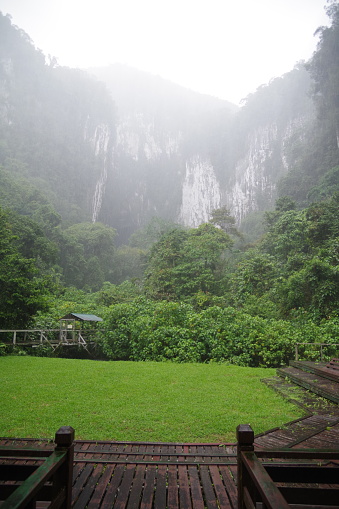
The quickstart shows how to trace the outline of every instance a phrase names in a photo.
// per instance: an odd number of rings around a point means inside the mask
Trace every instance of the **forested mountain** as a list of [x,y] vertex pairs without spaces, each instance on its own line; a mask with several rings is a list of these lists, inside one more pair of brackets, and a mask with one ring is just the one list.
[[[327,9],[332,25],[319,29],[319,45],[311,60],[297,65],[288,73],[271,81],[246,98],[242,107],[188,90],[155,76],[120,65],[82,71],[58,66],[53,59],[48,62],[23,30],[12,25],[10,17],[0,14],[0,225],[2,233],[0,256],[1,304],[0,327],[23,326],[35,318],[37,312],[49,306],[48,295],[61,295],[65,287],[73,286],[90,292],[99,291],[101,301],[109,304],[141,294],[152,300],[185,301],[198,308],[234,306],[264,319],[290,319],[293,309],[304,309],[319,321],[335,311],[339,299],[336,245],[338,233],[337,207],[339,178],[339,51],[339,6],[334,0]],[[127,280],[133,283],[121,290],[117,286]]]
[[[131,234],[144,225],[154,216],[194,227],[209,219],[212,210],[227,205],[239,225],[249,213],[271,209],[277,196],[277,186],[281,195],[291,195],[300,203],[307,204],[307,194],[326,171],[337,164],[336,132],[329,124],[335,110],[324,101],[320,104],[311,99],[311,87],[331,87],[323,82],[323,59],[329,58],[329,49],[324,49],[326,29],[322,35],[324,43],[308,65],[300,64],[289,73],[260,88],[246,99],[244,106],[239,109],[229,103],[182,88],[161,78],[121,65],[91,69],[87,72],[57,66],[53,60],[48,64],[24,31],[13,26],[9,18],[1,15],[0,67],[1,79],[0,92],[1,166],[17,188],[17,178],[25,178],[57,212],[67,225],[87,221],[99,221],[118,230],[120,242],[126,242]],[[26,195],[24,200],[7,199],[11,208],[23,202],[30,207]],[[322,119],[316,117],[315,106],[322,109]]]

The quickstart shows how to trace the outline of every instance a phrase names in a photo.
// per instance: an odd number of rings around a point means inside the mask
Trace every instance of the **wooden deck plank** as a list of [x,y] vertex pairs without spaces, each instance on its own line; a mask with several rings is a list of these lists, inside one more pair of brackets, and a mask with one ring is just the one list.
[[154,496],[155,483],[156,471],[156,465],[151,465],[147,467],[145,479],[145,483],[141,502],[140,509],[152,509],[153,500]]
[[118,491],[116,500],[114,506],[115,509],[123,509],[127,506],[130,490],[131,485],[132,487],[132,482],[135,474],[136,466],[132,464],[128,464],[125,469],[123,475],[121,483]]
[[211,480],[209,470],[207,466],[202,465],[200,468],[200,476],[204,494],[205,502],[207,509],[218,509],[218,506],[216,501],[216,497]]
[[91,464],[84,464],[83,468],[80,472],[80,474],[75,484],[73,484],[72,497],[72,504],[73,506],[76,502],[93,471],[94,466]]
[[96,466],[91,473],[91,475],[87,478],[87,482],[77,500],[73,505],[73,509],[82,509],[87,506],[88,502],[91,498],[100,476],[101,476],[103,468],[103,464]]
[[108,465],[104,467],[104,471],[99,483],[98,483],[88,504],[87,509],[98,509],[100,506],[110,480],[113,474],[114,469],[114,465]]
[[113,475],[111,478],[110,483],[108,487],[103,500],[101,504],[101,509],[110,509],[114,506],[114,502],[117,495],[121,480],[124,470],[125,466],[120,464],[115,466],[113,470]]
[[163,509],[167,506],[166,495],[167,495],[166,491],[166,480],[167,482],[166,476],[167,468],[165,465],[161,465],[157,468],[156,477],[156,487],[154,501],[154,509]]
[[212,480],[217,497],[218,502],[220,507],[224,509],[231,509],[231,506],[228,495],[222,480],[221,474],[218,467],[213,465],[212,465],[208,468],[210,468],[210,472],[211,474]]
[[192,507],[191,500],[189,483],[188,476],[188,470],[186,465],[179,465],[178,468],[179,493],[179,499],[180,507],[191,509]]
[[193,509],[204,509],[204,503],[203,496],[200,483],[199,475],[198,466],[189,466],[188,469],[190,481],[191,491],[192,503]]
[[168,492],[167,503],[168,509],[175,509],[180,506],[179,505],[178,479],[177,476],[177,466],[175,465],[169,465],[168,470]]
[[236,484],[234,476],[232,475],[232,471],[230,467],[226,466],[220,466],[219,469],[223,479],[223,482],[226,488],[227,493],[231,503],[232,508],[235,509],[237,508],[237,498],[238,500]]
[[137,465],[135,471],[135,476],[132,484],[130,496],[128,502],[127,509],[137,509],[140,507],[141,497],[144,482],[145,468],[141,465]]

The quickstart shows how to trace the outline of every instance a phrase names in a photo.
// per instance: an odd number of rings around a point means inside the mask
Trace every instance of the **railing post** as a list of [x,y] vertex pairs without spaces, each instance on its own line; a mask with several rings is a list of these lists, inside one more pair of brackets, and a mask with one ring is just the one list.
[[321,362],[323,362],[323,345],[321,342],[320,347],[320,354]]
[[71,509],[72,493],[73,471],[74,449],[74,429],[69,426],[63,426],[56,432],[55,436],[55,440],[56,446],[55,451],[63,451],[67,450],[67,456],[66,461],[63,467],[60,479],[61,483],[65,488],[65,502],[62,507],[65,509]]
[[237,477],[238,499],[238,509],[244,509],[243,488],[243,484],[244,472],[241,455],[242,451],[254,451],[254,433],[250,425],[246,424],[244,425],[238,425],[236,429],[237,443]]
[[298,361],[298,344],[296,344],[295,347],[295,361]]
[[13,333],[13,345],[16,345],[16,329]]

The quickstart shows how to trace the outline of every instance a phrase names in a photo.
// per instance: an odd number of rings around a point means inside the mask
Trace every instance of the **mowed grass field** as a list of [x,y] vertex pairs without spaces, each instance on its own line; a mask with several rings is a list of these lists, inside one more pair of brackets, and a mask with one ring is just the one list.
[[185,364],[142,362],[109,362],[82,360],[8,356],[0,358],[0,437],[15,437],[53,438],[55,432],[60,426],[69,425],[75,429],[77,439],[136,441],[235,442],[235,429],[238,424],[251,424],[256,434],[302,416],[301,410],[279,396],[259,380],[275,375],[275,369],[247,368],[216,364]]

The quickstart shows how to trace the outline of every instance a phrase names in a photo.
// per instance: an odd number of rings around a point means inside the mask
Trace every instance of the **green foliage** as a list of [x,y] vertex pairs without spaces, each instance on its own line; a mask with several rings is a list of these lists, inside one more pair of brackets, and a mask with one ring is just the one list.
[[121,285],[116,285],[109,282],[105,282],[102,287],[97,293],[97,302],[104,307],[108,307],[112,305],[124,302],[128,302],[133,300],[141,294],[141,290],[138,284],[134,282],[127,280],[120,284]]
[[73,285],[79,288],[87,288],[93,290],[98,290],[109,277],[114,258],[114,241],[116,234],[115,230],[100,223],[82,223],[80,224],[75,224],[66,229],[62,234],[64,241],[61,246],[61,263],[64,269],[64,278],[67,285]]
[[211,216],[210,223],[218,226],[225,232],[230,235],[241,236],[240,232],[239,232],[235,226],[235,219],[230,213],[229,209],[225,205],[223,207],[213,210]]
[[310,249],[307,237],[307,220],[305,211],[290,210],[285,212],[280,213],[266,235],[263,241],[263,248],[266,251],[277,259],[282,262],[286,262],[289,257],[299,254],[306,254]]
[[145,252],[149,250],[162,236],[171,231],[177,228],[181,228],[180,225],[174,223],[163,219],[158,217],[152,217],[150,221],[142,228],[138,230],[132,234],[129,240],[129,245],[132,247],[138,248]]
[[[24,221],[23,226],[17,216],[9,215],[0,209],[0,236],[1,240],[0,247],[0,318],[1,328],[27,328],[31,322],[33,316],[38,310],[46,308],[46,301],[45,296],[48,291],[49,283],[48,279],[40,276],[38,265],[38,254],[36,250],[36,238],[31,237],[31,228],[35,226]],[[26,235],[27,246],[14,233],[19,233],[20,225],[22,230]]]
[[306,264],[299,270],[294,272],[277,287],[277,297],[279,300],[282,311],[286,313],[295,308],[304,308],[313,312],[314,318],[325,317],[330,315],[337,307],[339,300],[339,269],[327,261],[315,256],[306,262]]
[[0,356],[3,356],[7,354],[8,350],[8,346],[5,344],[1,342],[0,343]]
[[226,250],[232,246],[232,240],[227,233],[211,224],[206,223],[190,230],[176,229],[164,235],[151,249],[148,267],[146,274],[145,288],[148,295],[156,298],[177,299],[193,296],[199,292],[210,292],[214,294],[220,293],[222,286],[224,260],[223,256]]
[[132,302],[115,305],[108,309],[103,326],[104,331],[101,337],[101,344],[104,352],[111,360],[128,360],[190,362],[223,362],[246,366],[258,366],[275,367],[286,364],[293,357],[296,343],[307,342],[335,342],[338,326],[336,318],[317,325],[309,319],[302,321],[296,320],[292,321],[254,316],[233,308],[209,307],[197,313],[191,305],[174,302],[158,302],[142,299],[138,299]]
[[250,296],[261,297],[272,288],[279,272],[275,262],[275,258],[268,254],[253,250],[248,250],[246,256],[239,264],[236,271],[231,277],[231,283],[230,281],[232,296],[236,303],[244,303]]
[[96,293],[91,293],[72,287],[61,288],[48,296],[48,310],[36,312],[34,319],[33,327],[39,329],[56,329],[60,327],[60,318],[69,313],[75,313],[94,314],[101,317],[103,313],[103,305]]
[[326,172],[321,177],[317,186],[313,187],[308,194],[308,198],[314,202],[319,201],[330,198],[335,194],[339,194],[339,166],[335,166],[337,167],[332,168]]
[[[337,193],[330,199],[322,202],[316,203],[301,211],[291,210],[277,210],[269,215],[269,228],[260,248],[268,252],[277,268],[276,275],[270,288],[271,299],[279,306],[283,317],[288,316],[293,309],[303,308],[309,310],[317,320],[331,314],[337,307],[339,301],[338,284],[338,250],[339,224],[339,197]],[[237,272],[233,278],[239,277]]]
[[117,284],[120,284],[128,280],[142,280],[143,275],[146,264],[146,258],[147,256],[146,251],[137,247],[132,247],[129,245],[122,245],[115,250],[114,257],[111,264],[109,277],[111,281]]
[[314,54],[309,66],[311,75],[314,81],[314,94],[320,114],[327,117],[335,131],[338,132],[339,126],[339,95],[338,91],[339,77],[339,62],[338,51],[339,29],[339,7],[338,2],[332,0],[327,9],[327,13],[330,18],[332,23],[329,27],[320,27],[317,32],[319,36],[319,41],[317,50]]
[[338,140],[339,126],[339,59],[338,55],[339,33],[339,10],[337,1],[330,1],[327,10],[332,25],[320,27],[316,32],[319,37],[317,50],[306,67],[312,79],[312,96],[317,115],[313,120],[303,127],[300,133],[296,133],[295,139],[290,139],[287,160],[294,163],[289,165],[289,171],[279,184],[279,195],[287,194],[297,201],[300,206],[304,207],[310,204],[310,200],[331,196],[331,191],[322,179],[324,174],[339,164]]

